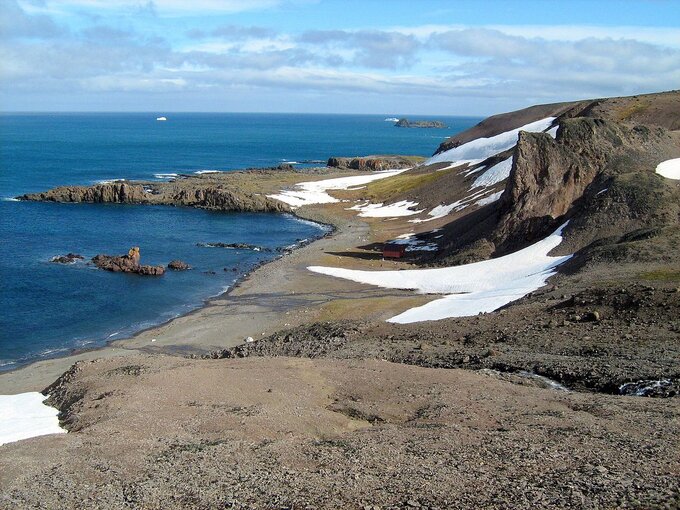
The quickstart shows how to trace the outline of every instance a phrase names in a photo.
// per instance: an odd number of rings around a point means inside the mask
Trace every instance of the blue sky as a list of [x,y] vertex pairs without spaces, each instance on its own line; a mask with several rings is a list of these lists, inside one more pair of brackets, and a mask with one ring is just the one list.
[[0,109],[6,111],[231,111],[481,115],[524,107],[531,104],[615,95],[625,95],[679,88],[680,80],[680,0],[554,0],[532,1],[344,0],[0,0]]

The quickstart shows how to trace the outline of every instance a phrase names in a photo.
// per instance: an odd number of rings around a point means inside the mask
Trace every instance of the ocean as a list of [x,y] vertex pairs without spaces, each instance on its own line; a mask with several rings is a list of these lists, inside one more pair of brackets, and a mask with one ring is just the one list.
[[[0,114],[0,237],[3,247],[0,262],[0,370],[8,370],[39,359],[64,355],[75,349],[96,347],[112,340],[121,339],[199,307],[207,299],[224,291],[251,269],[279,255],[281,249],[324,235],[324,228],[286,215],[212,212],[187,208],[101,204],[67,204],[16,202],[14,196],[67,184],[88,184],[115,179],[165,180],[173,174],[273,166],[287,162],[300,166],[323,166],[328,157],[378,154],[431,155],[442,140],[479,122],[481,118],[459,117],[417,117],[445,121],[449,129],[397,129],[381,115],[225,114],[182,113],[166,114],[167,122],[156,121],[156,115],[145,113],[75,114]],[[158,278],[104,272],[82,262],[66,266],[49,262],[52,257],[72,252],[82,254],[86,260],[99,253],[123,254],[132,246],[139,246],[144,264],[165,264],[174,259],[186,260],[194,269],[183,272],[169,272]],[[260,251],[200,247],[199,243],[245,243],[262,247]]]

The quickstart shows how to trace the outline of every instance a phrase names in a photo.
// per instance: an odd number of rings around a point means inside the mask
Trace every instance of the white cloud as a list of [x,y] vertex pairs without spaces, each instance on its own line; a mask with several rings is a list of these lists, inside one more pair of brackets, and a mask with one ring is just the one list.
[[[53,12],[71,7],[83,8],[106,11],[135,11],[141,9],[151,8],[160,13],[188,13],[194,15],[209,13],[232,13],[265,9],[275,7],[281,4],[283,0],[194,0],[190,1],[180,0],[124,0],[120,1],[104,0],[46,0],[44,9]],[[23,5],[30,5],[26,1]],[[34,9],[40,8],[33,5]]]
[[[107,1],[103,0],[0,0],[0,28],[4,36],[0,43],[0,85],[4,96],[35,94],[49,95],[57,90],[101,92],[105,103],[105,92],[117,91],[132,94],[136,91],[175,93],[175,104],[190,90],[208,90],[206,102],[229,90],[253,88],[290,96],[303,92],[320,97],[328,94],[327,104],[334,104],[333,94],[354,98],[355,104],[380,106],[431,104],[434,112],[437,102],[459,103],[466,113],[489,112],[498,107],[511,108],[534,103],[640,93],[676,88],[680,80],[680,28],[569,26],[505,26],[467,27],[451,25],[430,25],[373,29],[289,31],[262,26],[206,23],[206,13],[272,8],[306,0],[194,0],[156,0],[152,7],[159,15],[188,16],[180,21],[146,17],[139,24],[121,15],[125,10],[149,9],[146,0]],[[183,27],[171,33],[161,29],[170,25]],[[70,15],[49,15],[65,8]],[[462,113],[458,109],[441,113]]]

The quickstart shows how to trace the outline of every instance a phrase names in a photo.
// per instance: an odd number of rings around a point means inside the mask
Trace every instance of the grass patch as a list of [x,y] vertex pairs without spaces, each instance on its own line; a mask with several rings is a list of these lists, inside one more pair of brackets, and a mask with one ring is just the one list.
[[415,295],[411,297],[401,297],[389,296],[369,298],[338,299],[328,302],[321,306],[317,320],[330,321],[348,319],[363,319],[389,313],[395,315],[405,310],[422,305],[432,300],[432,296]]
[[645,272],[640,274],[640,278],[645,280],[658,281],[680,281],[680,270],[676,269],[661,269],[652,271]]
[[405,173],[369,183],[365,191],[365,195],[374,200],[386,200],[398,195],[423,186],[435,181],[443,177],[450,171],[442,171],[424,174],[417,174]]
[[650,106],[650,102],[646,101],[636,101],[628,106],[619,110],[617,117],[618,121],[623,121],[627,120],[636,114],[640,113],[645,110]]

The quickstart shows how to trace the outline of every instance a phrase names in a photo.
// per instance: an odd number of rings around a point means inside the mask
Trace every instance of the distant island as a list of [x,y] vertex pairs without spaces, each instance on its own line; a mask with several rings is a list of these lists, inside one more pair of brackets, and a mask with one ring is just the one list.
[[400,118],[395,124],[396,127],[409,128],[437,128],[439,129],[448,127],[442,122],[440,121],[425,121],[421,120],[417,121],[410,121],[405,118]]

